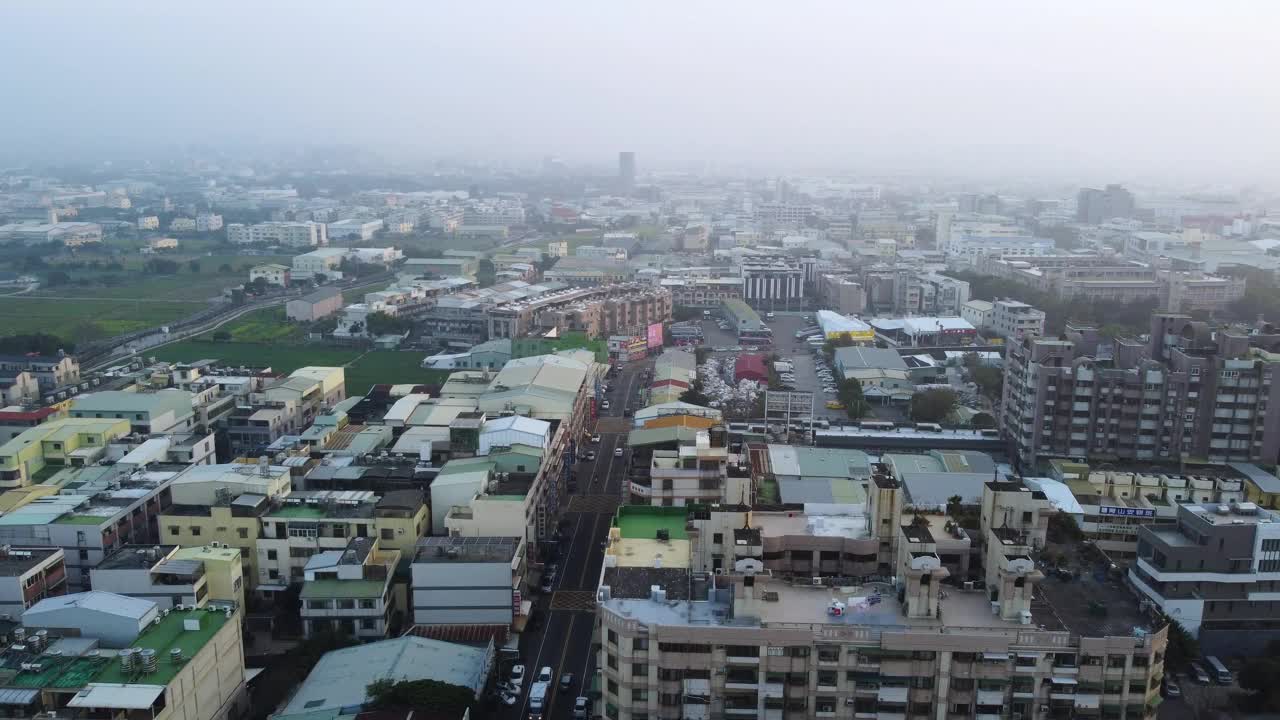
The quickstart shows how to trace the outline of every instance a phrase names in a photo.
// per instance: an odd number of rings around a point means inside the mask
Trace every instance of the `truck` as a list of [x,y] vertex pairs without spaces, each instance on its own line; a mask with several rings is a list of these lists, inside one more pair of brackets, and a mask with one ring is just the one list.
[[549,686],[549,682],[544,681],[535,683],[531,686],[529,696],[529,711],[532,713],[542,713],[543,711]]

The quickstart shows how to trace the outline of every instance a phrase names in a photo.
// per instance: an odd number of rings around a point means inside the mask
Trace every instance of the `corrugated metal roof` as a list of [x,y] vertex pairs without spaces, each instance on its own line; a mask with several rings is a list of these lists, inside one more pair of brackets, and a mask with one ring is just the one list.
[[30,689],[0,688],[0,705],[29,705],[40,695],[41,689]]

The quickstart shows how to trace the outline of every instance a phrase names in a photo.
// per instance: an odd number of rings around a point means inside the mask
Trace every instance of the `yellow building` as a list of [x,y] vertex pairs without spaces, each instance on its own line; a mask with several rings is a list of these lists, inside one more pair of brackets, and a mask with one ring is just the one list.
[[[151,720],[222,720],[240,715],[245,709],[245,680],[243,647],[239,611],[198,610],[171,611],[159,616],[133,643],[130,666],[126,671],[123,661],[115,657],[96,659],[100,668],[66,705],[87,717],[145,717]],[[51,687],[74,688],[75,675],[69,671],[64,678],[52,682]],[[154,664],[144,663],[144,658],[155,657]]]
[[61,418],[27,430],[0,447],[0,488],[18,488],[33,484],[32,478],[49,466],[90,466],[103,455],[109,442],[130,432],[130,421],[120,419]]
[[0,493],[0,515],[9,513],[22,507],[39,498],[57,494],[62,486],[55,484],[36,484],[10,490]]
[[239,608],[243,608],[245,599],[244,576],[241,551],[235,547],[205,545],[198,547],[181,548],[174,553],[173,558],[183,560],[197,560],[203,563],[208,592],[208,601],[232,602]]
[[258,576],[257,551],[261,530],[260,514],[267,506],[264,499],[261,508],[243,508],[230,504],[203,508],[186,505],[173,505],[159,517],[160,540],[162,544],[173,544],[188,548],[199,548],[216,542],[225,547],[238,550],[241,556],[243,582],[252,590],[256,587],[256,580]]

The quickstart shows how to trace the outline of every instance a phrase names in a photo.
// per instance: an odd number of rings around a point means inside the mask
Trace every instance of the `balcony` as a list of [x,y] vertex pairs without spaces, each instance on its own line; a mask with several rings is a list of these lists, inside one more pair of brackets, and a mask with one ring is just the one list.
[[746,665],[760,665],[760,656],[744,656],[726,655],[726,662],[728,663]]

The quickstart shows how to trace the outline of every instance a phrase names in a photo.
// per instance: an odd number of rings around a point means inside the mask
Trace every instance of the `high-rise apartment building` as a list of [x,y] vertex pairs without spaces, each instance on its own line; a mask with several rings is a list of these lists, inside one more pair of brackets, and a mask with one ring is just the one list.
[[636,157],[634,152],[630,151],[624,151],[619,153],[619,179],[622,189],[629,191],[634,188],[636,175]]
[[[600,699],[594,713],[619,720],[697,718],[954,718],[1068,718],[1106,707],[1105,718],[1154,718],[1159,701],[1167,630],[1142,612],[1130,593],[1104,584],[1108,614],[1091,614],[1070,585],[1044,575],[1031,556],[1045,543],[1048,518],[1054,512],[1045,495],[1017,483],[989,482],[982,492],[981,571],[962,571],[951,552],[961,544],[942,521],[922,523],[899,513],[885,517],[832,506],[805,505],[803,512],[756,512],[750,506],[622,507],[611,531],[597,591]],[[864,565],[875,568],[882,547],[893,583],[842,575],[840,568],[865,555]],[[892,492],[893,478],[882,473],[871,481],[877,492]],[[979,590],[970,576],[984,579]]]
[[1114,218],[1128,218],[1133,216],[1135,204],[1133,194],[1119,184],[1108,184],[1105,189],[1082,188],[1077,195],[1077,222],[1095,225]]
[[1275,463],[1280,449],[1280,413],[1273,412],[1280,400],[1280,383],[1273,378],[1280,365],[1280,337],[1266,326],[1253,335],[1240,328],[1213,328],[1186,315],[1159,313],[1153,315],[1149,343],[1119,337],[1109,355],[1101,352],[1097,332],[1091,328],[1069,329],[1064,338],[1027,337],[1008,345],[1001,425],[1017,458],[1028,467],[1047,456],[1111,456],[1123,459],[1189,459],[1213,463],[1242,462]]

